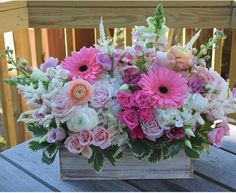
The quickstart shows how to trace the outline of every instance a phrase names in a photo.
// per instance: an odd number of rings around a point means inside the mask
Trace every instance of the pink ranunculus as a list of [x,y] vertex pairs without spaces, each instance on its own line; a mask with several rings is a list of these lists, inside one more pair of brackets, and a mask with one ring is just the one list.
[[145,108],[143,109],[139,109],[139,115],[142,121],[149,121],[153,120],[154,117],[153,112],[151,108]]
[[131,94],[124,92],[118,92],[116,99],[116,102],[120,105],[122,109],[125,109],[130,108],[134,106],[134,103],[132,94]]
[[139,127],[137,127],[131,131],[131,138],[134,139],[141,139],[145,138],[145,134],[144,134],[142,129]]
[[141,125],[144,135],[145,133],[146,138],[152,141],[156,141],[156,139],[161,137],[164,133],[164,130],[159,126],[157,122],[153,119],[152,121],[142,121]]
[[138,90],[140,91],[136,91],[133,96],[134,101],[136,106],[139,108],[143,109],[144,108],[150,108],[152,99],[152,96],[148,94],[146,94],[148,93],[142,90]]
[[217,124],[215,129],[214,129],[208,133],[208,137],[210,142],[211,143],[215,146],[219,148],[222,144],[222,140],[224,136],[228,136],[230,135],[229,133],[230,127],[229,129],[228,123],[224,122],[220,122],[222,123]]
[[171,129],[166,131],[166,136],[170,139],[177,139],[177,140],[181,139],[185,136],[184,129],[182,128],[173,128]]
[[112,60],[110,56],[106,54],[102,53],[101,53],[97,55],[96,60],[97,62],[101,64],[104,70],[110,71],[112,67]]
[[108,130],[98,127],[100,128],[94,128],[93,131],[94,138],[92,142],[94,146],[97,146],[101,148],[101,149],[105,149],[109,147],[111,144],[111,135]]
[[125,110],[119,114],[119,119],[125,123],[128,127],[131,131],[132,130],[137,127],[139,123],[137,111],[133,109],[127,109]]
[[79,132],[78,135],[78,139],[81,145],[85,146],[90,145],[93,139],[93,132],[92,132],[89,130],[83,130]]
[[78,137],[78,133],[75,133],[73,134],[69,137],[66,139],[65,144],[66,149],[70,152],[74,154],[78,154],[82,152],[83,148],[83,145],[79,142]]
[[67,121],[72,118],[73,114],[74,107],[73,103],[69,100],[65,91],[63,89],[62,91],[58,93],[55,97],[51,106],[52,111],[54,116],[62,122],[60,123],[63,123]]
[[111,95],[111,91],[109,90],[109,86],[105,84],[100,84],[96,85],[96,82],[93,87],[93,95],[90,101],[92,106],[96,108],[104,107],[111,98],[112,97]]
[[55,143],[56,142],[61,141],[66,138],[66,133],[64,129],[62,128],[51,128],[48,132],[48,137],[47,142],[51,143]]

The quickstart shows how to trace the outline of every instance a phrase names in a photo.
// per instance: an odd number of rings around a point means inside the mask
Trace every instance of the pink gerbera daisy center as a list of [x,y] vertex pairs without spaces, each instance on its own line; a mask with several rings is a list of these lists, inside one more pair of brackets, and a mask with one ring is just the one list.
[[78,70],[81,72],[84,72],[88,70],[88,66],[86,64],[82,64],[79,68]]
[[159,89],[158,87],[159,92],[163,94],[167,94],[169,90],[168,89],[166,86],[159,86]]

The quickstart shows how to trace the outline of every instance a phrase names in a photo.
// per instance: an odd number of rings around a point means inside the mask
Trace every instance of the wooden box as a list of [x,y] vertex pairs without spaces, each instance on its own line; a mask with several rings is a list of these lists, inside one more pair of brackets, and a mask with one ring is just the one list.
[[189,178],[193,178],[193,167],[191,159],[184,155],[184,151],[180,153],[173,158],[168,160],[163,160],[154,164],[148,162],[144,160],[137,160],[132,156],[130,151],[125,151],[123,154],[123,158],[118,161],[115,167],[113,166],[106,159],[102,172],[98,173],[95,172],[91,165],[88,164],[88,160],[81,156],[70,153],[64,149],[60,149],[60,165],[61,179],[64,180],[113,180],[117,179],[121,180],[130,179],[166,179]]

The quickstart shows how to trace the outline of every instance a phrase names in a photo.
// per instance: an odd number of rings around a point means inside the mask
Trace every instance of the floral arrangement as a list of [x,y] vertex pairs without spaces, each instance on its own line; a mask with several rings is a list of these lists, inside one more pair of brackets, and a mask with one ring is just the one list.
[[106,38],[102,21],[100,25],[100,38],[97,45],[87,48],[83,48],[79,51],[73,51],[71,55],[60,62],[55,58],[50,58],[42,64],[38,69],[32,70],[27,62],[18,58],[14,61],[12,50],[8,49],[4,52],[8,62],[13,67],[8,70],[17,69],[21,74],[5,82],[17,87],[18,91],[24,97],[26,104],[32,109],[22,113],[18,120],[27,124],[28,131],[32,133],[33,137],[28,146],[34,151],[43,150],[42,161],[48,164],[52,163],[59,148],[66,148],[69,152],[86,157],[96,171],[100,171],[103,167],[104,158],[108,159],[113,165],[122,157],[123,150],[128,146],[136,158],[145,159],[152,163],[175,156],[182,148],[190,158],[197,159],[202,151],[208,151],[210,144],[220,148],[223,137],[229,135],[229,128],[228,123],[234,121],[226,115],[236,112],[236,92],[231,92],[225,80],[214,70],[206,67],[206,62],[209,58],[208,51],[220,38],[224,38],[223,32],[217,31],[211,39],[198,50],[192,47],[200,34],[200,29],[186,45],[175,45],[168,49],[168,43],[165,35],[168,29],[165,25],[165,19],[163,15],[163,7],[158,5],[154,16],[147,19],[147,26],[135,26],[132,36],[132,45],[122,49],[117,49],[111,44],[111,40]]

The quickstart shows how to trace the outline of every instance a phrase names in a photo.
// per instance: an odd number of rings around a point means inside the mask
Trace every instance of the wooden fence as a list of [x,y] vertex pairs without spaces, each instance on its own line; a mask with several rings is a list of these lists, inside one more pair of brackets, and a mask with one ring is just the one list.
[[[131,27],[136,24],[144,24],[146,17],[153,14],[157,1],[54,1],[5,1],[0,4],[0,18],[6,18],[0,20],[0,52],[4,51],[5,47],[10,44],[15,51],[15,54],[24,58],[35,68],[41,64],[44,60],[50,56],[58,57],[61,60],[68,55],[74,50],[78,50],[84,46],[91,46],[98,40],[98,32],[97,28],[99,23],[100,17],[103,16],[105,26],[109,35],[116,36],[116,32],[117,28],[124,28],[124,40],[122,40],[125,46],[131,44]],[[225,78],[229,78],[231,87],[236,83],[236,4],[232,1],[174,1],[163,1],[167,23],[170,28],[168,34],[169,42],[183,43],[189,40],[196,28],[204,28],[203,32],[196,45],[197,46],[213,34],[213,29],[218,28],[223,29],[229,37],[225,42],[221,41],[218,48],[213,50],[212,54],[215,65],[213,66],[219,73],[226,74]],[[0,87],[5,129],[8,146],[13,146],[31,137],[24,130],[24,125],[16,121],[22,111],[29,109],[24,104],[22,99],[17,93],[16,89],[2,82],[2,80],[16,75],[16,71],[7,72],[8,67],[3,58],[0,62]],[[224,72],[226,68],[222,65],[222,53],[230,52],[226,60],[230,61],[228,72]]]

